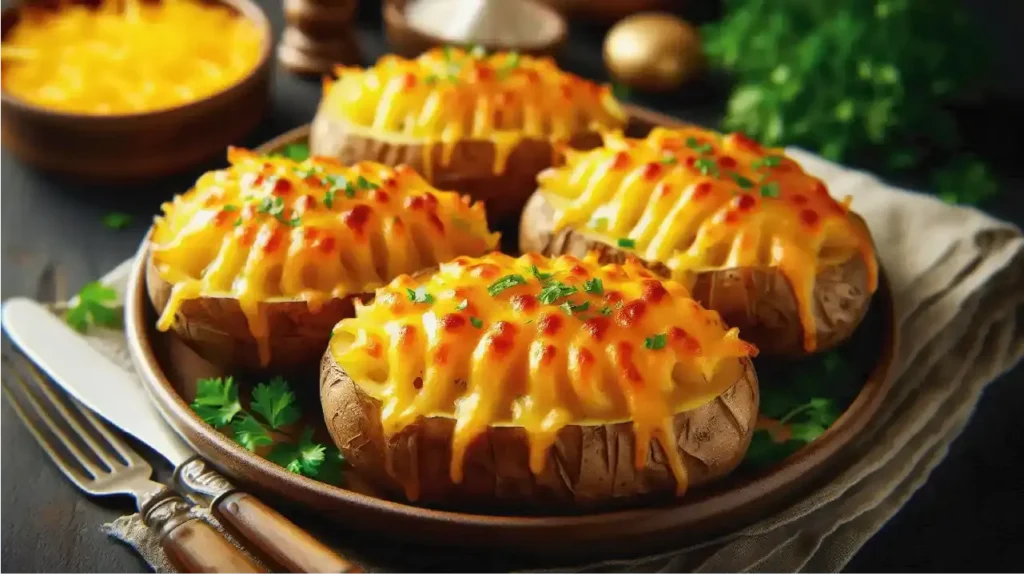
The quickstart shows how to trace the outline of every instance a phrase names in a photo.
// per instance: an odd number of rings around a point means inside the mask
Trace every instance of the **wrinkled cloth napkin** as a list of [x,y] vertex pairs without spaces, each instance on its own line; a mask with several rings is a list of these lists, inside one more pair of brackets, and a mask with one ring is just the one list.
[[[835,197],[853,196],[853,208],[867,220],[894,293],[900,337],[892,374],[893,386],[877,417],[856,441],[855,457],[827,483],[781,513],[715,541],[640,559],[619,559],[581,566],[551,568],[558,571],[832,572],[840,570],[858,550],[921,486],[965,425],[985,385],[1018,362],[1024,353],[1024,240],[1019,229],[970,208],[953,207],[931,197],[890,187],[868,174],[847,169],[800,150],[787,151],[808,171],[826,181]],[[103,526],[104,532],[135,547],[158,572],[173,571],[136,514]],[[91,339],[96,348],[131,369],[121,333],[97,332]],[[386,571],[421,570],[437,561],[405,553],[368,569]],[[109,285],[123,288],[129,271],[124,264],[104,278]],[[195,513],[206,516],[209,511],[197,509]]]

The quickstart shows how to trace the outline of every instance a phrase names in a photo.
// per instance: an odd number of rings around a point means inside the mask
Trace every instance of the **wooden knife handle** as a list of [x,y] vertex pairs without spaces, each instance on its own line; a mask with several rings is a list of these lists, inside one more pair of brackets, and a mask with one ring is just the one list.
[[169,561],[180,571],[190,573],[261,573],[266,572],[210,525],[198,518],[189,516],[189,505],[177,495],[167,495],[143,510],[145,524],[156,533]]
[[292,572],[311,573],[359,573],[363,570],[354,563],[343,558],[252,495],[242,492],[234,492],[222,498],[216,504],[214,513],[221,522],[237,531],[239,535],[270,557],[272,561]]

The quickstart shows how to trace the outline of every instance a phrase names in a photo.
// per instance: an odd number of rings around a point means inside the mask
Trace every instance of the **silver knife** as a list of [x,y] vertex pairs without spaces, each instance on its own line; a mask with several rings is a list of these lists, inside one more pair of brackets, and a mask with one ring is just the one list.
[[84,338],[38,302],[24,298],[11,298],[2,307],[2,326],[17,347],[68,393],[112,424],[151,447],[175,466],[174,482],[190,494],[205,496],[217,518],[274,564],[293,572],[333,573],[362,571],[356,564],[339,556],[306,532],[251,495],[240,491],[202,459],[170,426],[132,375],[91,347]]

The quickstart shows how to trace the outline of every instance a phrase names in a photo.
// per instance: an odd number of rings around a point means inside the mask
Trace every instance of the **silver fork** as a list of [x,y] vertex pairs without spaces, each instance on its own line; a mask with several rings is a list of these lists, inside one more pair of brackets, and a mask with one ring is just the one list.
[[148,529],[155,532],[169,559],[179,570],[188,572],[247,573],[265,572],[207,522],[189,515],[189,507],[185,500],[161,484],[150,479],[152,467],[89,410],[57,390],[35,365],[22,355],[5,348],[2,354],[2,381],[4,395],[21,420],[57,466],[79,489],[93,496],[132,495]]

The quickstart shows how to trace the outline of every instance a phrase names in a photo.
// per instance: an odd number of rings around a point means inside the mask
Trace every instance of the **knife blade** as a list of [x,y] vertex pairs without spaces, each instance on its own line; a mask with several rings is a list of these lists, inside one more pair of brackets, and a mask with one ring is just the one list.
[[93,348],[85,339],[38,302],[24,298],[12,298],[3,304],[0,323],[16,346],[71,395],[105,419],[154,449],[175,466],[174,483],[185,488],[193,498],[198,494],[210,500],[209,504],[217,518],[259,551],[265,559],[292,572],[325,573],[362,572],[358,565],[342,557],[253,496],[238,490],[204,461],[178,436],[131,374]]
[[145,391],[130,373],[97,351],[80,335],[41,304],[25,298],[12,298],[3,305],[1,323],[12,341],[35,363],[64,389],[82,403],[122,430],[148,445],[176,466],[195,456],[196,452],[182,440],[166,422]]

